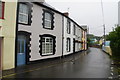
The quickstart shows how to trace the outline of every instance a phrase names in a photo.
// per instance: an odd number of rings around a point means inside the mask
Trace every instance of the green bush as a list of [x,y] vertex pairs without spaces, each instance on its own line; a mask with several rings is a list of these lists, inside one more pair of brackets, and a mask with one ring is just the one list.
[[110,44],[110,45],[112,52],[113,58],[118,59],[116,60],[120,60],[120,26],[118,26],[115,30],[115,31],[110,32],[108,36],[107,35],[107,39],[111,41]]

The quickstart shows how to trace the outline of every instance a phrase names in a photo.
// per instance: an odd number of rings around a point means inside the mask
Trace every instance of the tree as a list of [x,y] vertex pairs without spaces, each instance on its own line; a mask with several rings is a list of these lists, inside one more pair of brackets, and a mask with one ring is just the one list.
[[91,42],[90,44],[91,41],[90,38],[87,38],[87,47],[90,47],[91,46]]

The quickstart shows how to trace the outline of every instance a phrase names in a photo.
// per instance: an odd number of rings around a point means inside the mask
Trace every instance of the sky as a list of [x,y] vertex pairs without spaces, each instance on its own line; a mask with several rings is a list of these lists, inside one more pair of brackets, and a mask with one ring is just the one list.
[[118,24],[118,1],[120,0],[102,0],[103,4],[104,20],[103,22],[102,10],[101,5],[101,0],[45,0],[45,1],[56,9],[60,11],[61,12],[69,12],[69,17],[71,18],[80,25],[87,25],[89,28],[89,33],[92,34],[96,35],[97,36],[102,36],[103,34],[103,24],[105,24],[106,31],[106,35],[107,34],[112,31],[112,27],[115,27],[115,24]]

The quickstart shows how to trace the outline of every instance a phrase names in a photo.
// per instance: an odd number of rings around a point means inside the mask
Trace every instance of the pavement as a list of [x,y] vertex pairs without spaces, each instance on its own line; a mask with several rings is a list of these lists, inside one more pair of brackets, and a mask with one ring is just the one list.
[[62,57],[64,58],[51,59],[43,61],[39,62],[41,63],[27,65],[15,68],[16,69],[6,70],[8,71],[3,71],[3,78],[107,78],[111,76],[111,61],[108,55],[101,50],[102,49],[94,48],[90,48],[89,51],[84,51],[74,54],[67,56]]

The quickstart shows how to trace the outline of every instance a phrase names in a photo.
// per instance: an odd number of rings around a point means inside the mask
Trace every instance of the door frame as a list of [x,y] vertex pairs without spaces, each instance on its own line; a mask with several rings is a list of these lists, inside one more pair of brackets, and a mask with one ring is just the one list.
[[26,38],[26,48],[25,61],[25,65],[29,64],[30,60],[29,60],[31,56],[30,55],[31,49],[30,51],[31,44],[30,46],[31,37],[30,39],[31,33],[24,31],[19,31],[17,32],[18,34],[16,36],[16,42],[15,46],[16,44],[15,51],[15,67],[17,67],[17,49],[18,41],[17,43],[18,39],[18,36],[21,35],[25,36]]
[[3,37],[0,37],[0,77],[2,77],[2,52],[3,46],[2,48],[3,44]]
[[[23,46],[21,46],[22,45],[21,42],[24,42],[24,51],[23,51],[23,54],[24,56],[22,57],[23,60],[23,57],[25,58],[24,61],[25,61],[25,63],[23,65],[25,65],[26,64],[26,49],[28,48],[26,47],[26,36],[25,35],[18,35],[18,40],[17,40],[19,42],[19,50],[21,52],[21,49]],[[17,58],[20,57],[20,53],[19,52],[17,52]],[[19,66],[18,64],[20,63],[17,61],[17,66]],[[19,60],[19,59],[16,59]],[[20,38],[19,38],[20,37]],[[22,37],[22,38],[21,38]],[[18,49],[17,50],[18,50]],[[18,54],[19,54],[19,55]],[[21,65],[20,66],[21,66]]]

